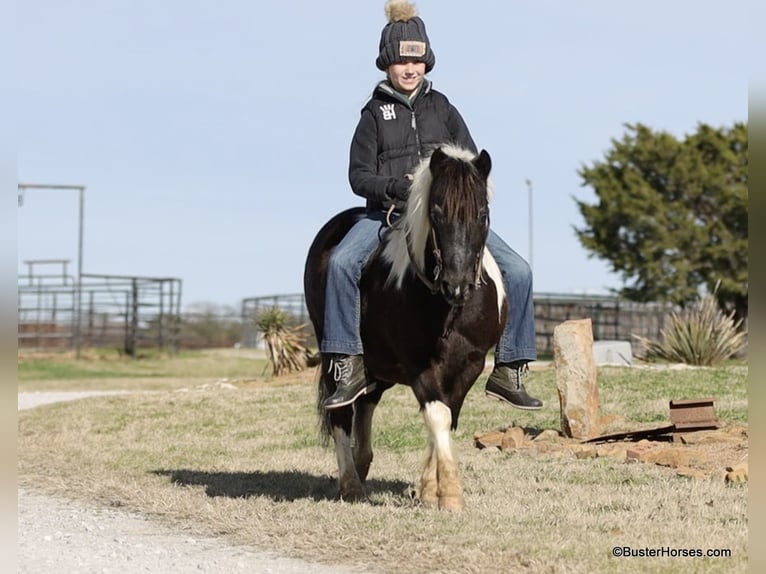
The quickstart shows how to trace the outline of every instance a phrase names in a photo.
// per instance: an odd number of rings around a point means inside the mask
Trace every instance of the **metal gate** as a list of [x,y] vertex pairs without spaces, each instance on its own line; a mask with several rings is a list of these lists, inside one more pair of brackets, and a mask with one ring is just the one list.
[[[141,277],[97,274],[82,274],[79,282],[67,272],[68,260],[39,260],[28,262],[29,272],[18,279],[18,345],[20,349],[75,349],[78,355],[81,347],[115,347],[133,357],[141,347],[156,347],[160,349],[175,351],[179,344],[181,294],[181,280],[176,278]],[[41,264],[44,271],[52,265],[60,266],[60,270],[52,273],[39,272]]]

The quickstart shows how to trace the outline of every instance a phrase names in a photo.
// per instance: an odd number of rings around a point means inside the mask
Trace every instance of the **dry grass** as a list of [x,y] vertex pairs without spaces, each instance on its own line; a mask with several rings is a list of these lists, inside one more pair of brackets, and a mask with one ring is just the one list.
[[19,390],[24,391],[75,390],[110,390],[117,389],[140,390],[162,390],[193,386],[223,380],[245,381],[256,380],[268,380],[271,374],[263,351],[244,349],[216,349],[197,351],[184,351],[171,355],[150,350],[141,353],[138,359],[129,358],[113,349],[84,350],[80,359],[76,359],[73,352],[44,353],[40,352],[20,352],[18,360]]
[[[515,424],[536,428],[558,428],[558,412],[553,370],[534,371],[529,387],[547,401],[547,407],[538,413],[521,412],[485,398],[481,381],[469,394],[455,439],[466,490],[466,511],[456,514],[421,508],[411,494],[419,469],[426,434],[411,391],[399,387],[387,393],[375,416],[375,457],[368,481],[370,504],[334,502],[336,469],[333,452],[318,446],[311,375],[268,382],[239,382],[237,390],[170,390],[50,405],[19,413],[19,483],[101,504],[127,507],[166,521],[181,531],[221,535],[236,543],[250,544],[309,560],[350,565],[382,572],[695,572],[743,572],[747,570],[747,485],[726,486],[719,475],[706,479],[684,479],[666,468],[645,464],[627,464],[603,458],[579,459],[559,451],[550,453],[481,451],[473,447],[473,432]],[[745,369],[733,368],[679,372],[608,369],[599,373],[603,410],[644,424],[667,417],[667,398],[681,398],[682,389],[719,397],[728,410],[718,414],[728,421],[746,421]],[[612,547],[684,549],[730,548],[731,558],[654,557],[613,558]]]

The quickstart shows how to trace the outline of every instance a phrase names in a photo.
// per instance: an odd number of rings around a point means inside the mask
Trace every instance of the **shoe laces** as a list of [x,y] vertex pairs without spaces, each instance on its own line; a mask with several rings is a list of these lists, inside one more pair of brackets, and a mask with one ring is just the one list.
[[522,390],[524,387],[523,383],[524,379],[528,376],[529,368],[527,363],[518,363],[518,364],[511,366],[512,375],[512,379],[513,383],[517,390]]
[[332,378],[336,383],[341,382],[350,378],[352,368],[351,365],[351,361],[349,357],[345,357],[340,359],[331,359],[328,368],[327,372],[332,374]]

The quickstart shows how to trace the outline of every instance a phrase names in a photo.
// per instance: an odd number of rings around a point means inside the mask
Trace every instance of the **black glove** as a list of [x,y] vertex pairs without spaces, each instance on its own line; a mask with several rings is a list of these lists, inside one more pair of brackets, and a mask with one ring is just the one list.
[[387,193],[391,201],[395,206],[396,211],[403,212],[405,209],[407,200],[409,196],[411,181],[405,177],[395,181],[394,185],[390,189]]
[[408,198],[410,193],[410,189],[411,181],[405,177],[405,178],[398,179],[392,187],[391,193],[393,197],[392,199],[397,199],[406,202]]

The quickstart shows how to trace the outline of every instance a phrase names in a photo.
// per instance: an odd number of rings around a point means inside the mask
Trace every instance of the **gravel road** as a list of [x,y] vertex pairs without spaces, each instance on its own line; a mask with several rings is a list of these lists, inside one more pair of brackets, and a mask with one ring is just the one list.
[[[332,574],[359,572],[338,566],[330,567],[283,557],[251,547],[229,545],[218,539],[181,535],[140,515],[109,508],[101,508],[36,493],[18,488],[18,572],[40,574],[106,574],[220,572],[227,573]],[[98,394],[120,394],[120,392],[55,392],[51,393],[18,393],[18,410],[53,402],[77,399]]]

